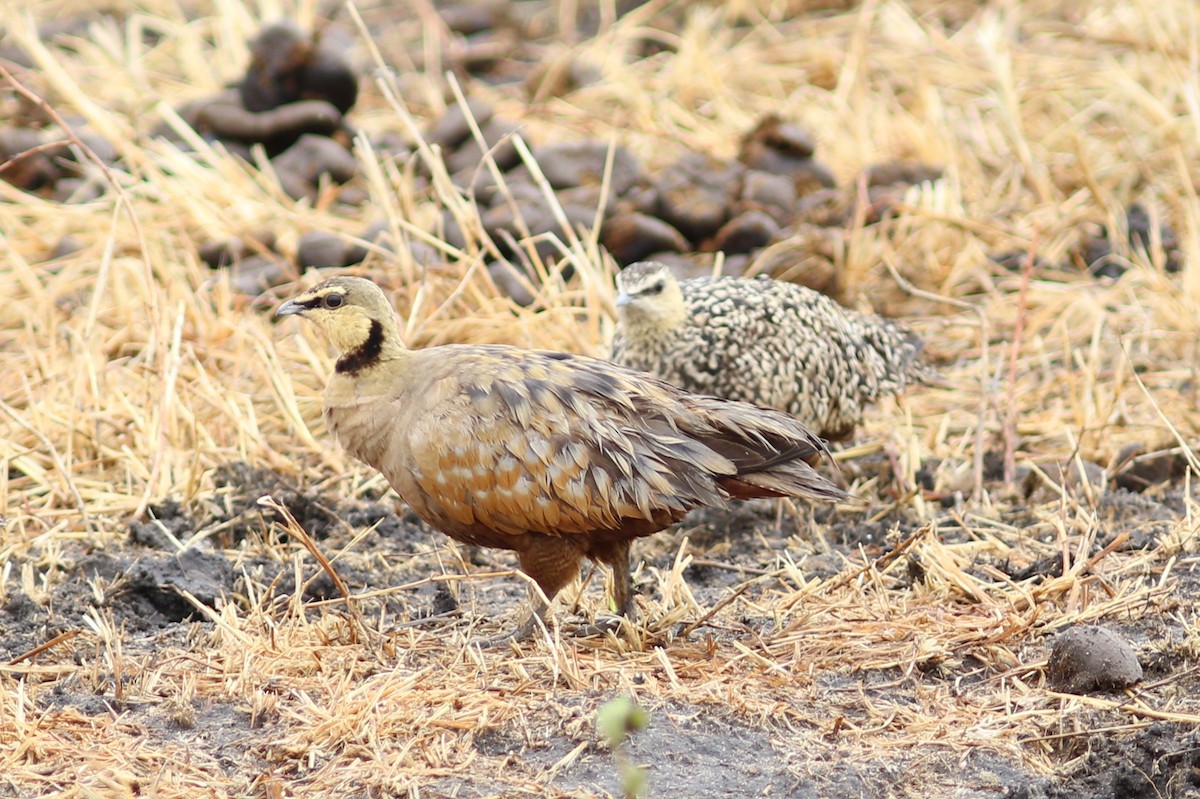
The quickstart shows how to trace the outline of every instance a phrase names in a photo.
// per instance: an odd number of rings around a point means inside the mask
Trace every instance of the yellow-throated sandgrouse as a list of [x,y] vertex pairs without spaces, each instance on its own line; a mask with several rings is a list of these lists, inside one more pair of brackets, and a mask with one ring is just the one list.
[[[723,505],[730,499],[791,496],[834,502],[845,494],[808,465],[824,452],[821,441],[790,415],[741,403],[694,395],[650,376],[604,361],[575,355],[502,346],[447,345],[412,351],[402,343],[390,304],[379,287],[361,278],[336,276],[284,303],[276,314],[304,316],[324,332],[340,356],[325,390],[325,419],[334,438],[354,456],[382,472],[405,503],[431,526],[464,543],[517,551],[521,567],[550,599],[577,574],[583,556],[612,566],[615,605],[628,616],[634,612],[629,559],[630,540],[664,529],[699,505]],[[546,606],[538,600],[516,635],[527,634]]]
[[645,262],[630,265],[616,276],[618,325],[610,356],[614,362],[649,373],[689,391],[731,399],[785,411],[827,439],[847,438],[861,420],[865,406],[883,395],[897,392],[910,382],[925,379],[932,374],[918,359],[922,344],[916,336],[884,318],[847,310],[828,297],[802,286],[781,281],[730,277],[700,278],[679,281],[664,264]]

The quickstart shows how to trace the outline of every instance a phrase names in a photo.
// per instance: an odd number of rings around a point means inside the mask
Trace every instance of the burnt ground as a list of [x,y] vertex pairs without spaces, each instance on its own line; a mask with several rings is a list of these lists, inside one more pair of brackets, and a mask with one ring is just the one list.
[[[299,486],[289,478],[238,463],[217,470],[218,492],[186,507],[170,500],[153,507],[150,521],[130,523],[126,540],[103,551],[64,551],[47,601],[36,602],[20,590],[10,591],[0,613],[0,657],[16,673],[22,664],[69,663],[73,668],[27,675],[39,684],[33,709],[41,715],[68,712],[78,721],[115,718],[145,746],[179,748],[233,780],[302,779],[313,765],[291,762],[280,741],[295,732],[296,716],[201,691],[190,699],[133,696],[138,676],[112,668],[112,649],[96,644],[97,617],[119,632],[123,653],[144,670],[162,666],[163,653],[197,652],[219,631],[211,609],[289,606],[300,596],[301,616],[313,623],[346,614],[338,587],[289,534],[285,518],[256,500],[269,494],[290,512],[327,555],[348,548],[334,568],[350,592],[368,596],[357,603],[363,632],[339,642],[366,654],[365,678],[443,666],[414,649],[405,654],[403,638],[416,630],[434,642],[503,629],[516,615],[524,595],[519,579],[507,575],[477,580],[452,579],[462,573],[511,569],[508,553],[462,551],[383,498],[348,501]],[[839,667],[809,670],[806,689],[822,699],[814,713],[747,714],[745,703],[714,701],[712,691],[641,694],[651,722],[631,736],[621,757],[648,770],[648,796],[810,797],[1001,796],[1023,799],[1200,795],[1200,739],[1191,723],[1113,710],[1126,701],[1187,711],[1197,690],[1197,643],[1189,620],[1200,586],[1191,561],[1174,566],[1170,599],[1148,601],[1136,612],[1103,621],[1134,645],[1145,671],[1142,691],[1095,693],[1104,703],[1055,718],[1044,713],[1006,749],[962,744],[953,720],[935,735],[905,740],[895,714],[928,705],[930,693],[947,688],[967,702],[972,691],[1020,674],[1036,693],[1048,689],[1038,672],[1053,626],[1023,629],[1016,648],[1032,666],[1001,669],[983,645],[908,668],[857,663],[854,648],[835,653]],[[920,526],[908,510],[801,511],[777,524],[774,504],[760,503],[725,511],[696,512],[680,528],[641,542],[637,582],[650,609],[659,601],[654,574],[671,570],[686,536],[693,561],[681,573],[699,608],[714,607],[749,580],[764,591],[789,590],[777,570],[782,558],[798,563],[808,579],[836,585],[840,577],[883,555]],[[548,795],[621,796],[615,757],[596,737],[595,714],[604,703],[662,674],[661,668],[618,662],[608,690],[551,680],[543,698],[515,717],[471,728],[469,768],[432,769],[415,781],[422,796],[532,796],[535,784]],[[1155,550],[1183,508],[1178,488],[1151,496],[1112,488],[1096,505],[1103,528],[1094,551],[1128,533],[1122,551]],[[749,603],[734,602],[689,636],[712,651],[751,646],[775,635],[771,618]],[[573,637],[591,618],[599,577],[594,576],[576,609],[569,598],[555,605],[564,648],[584,657],[624,649],[616,637]],[[1004,562],[984,554],[971,568],[998,571],[1030,587],[1062,575],[1061,557]],[[642,628],[641,651],[662,650],[673,657],[686,640],[677,636],[691,618]],[[898,598],[927,580],[926,563],[912,550],[886,586]],[[863,745],[880,703],[895,708],[887,747]],[[787,684],[768,670],[753,682],[729,689],[787,694]],[[941,543],[963,543],[975,533],[951,523],[952,507],[942,514]],[[826,550],[794,534],[814,517],[829,541]],[[1035,514],[1026,506],[1007,515],[1005,524],[1036,530]],[[283,673],[274,679],[283,704],[301,701]],[[519,651],[538,654],[546,644],[532,641]],[[176,554],[170,540],[194,544]],[[365,796],[388,792],[368,785]]]

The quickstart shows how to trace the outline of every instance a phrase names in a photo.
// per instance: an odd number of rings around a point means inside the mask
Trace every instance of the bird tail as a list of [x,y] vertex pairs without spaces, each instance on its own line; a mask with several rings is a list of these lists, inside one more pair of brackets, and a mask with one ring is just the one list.
[[932,366],[924,359],[923,354],[924,343],[916,333],[908,332],[906,340],[911,350],[902,364],[904,379],[906,383],[918,383],[928,387],[955,390],[961,388],[961,385],[954,383],[943,376],[940,371]]
[[859,321],[864,325],[863,337],[883,361],[881,389],[884,393],[901,390],[905,385],[916,383],[933,387],[949,387],[940,373],[923,360],[924,343],[919,335],[888,320],[864,315]]
[[741,499],[781,497],[798,497],[818,502],[829,503],[845,501],[850,495],[812,467],[802,461],[797,461],[785,466],[780,466],[770,470],[746,473],[734,478],[725,478],[720,481],[722,486],[733,497]]
[[734,474],[718,476],[718,482],[731,496],[739,499],[792,496],[822,502],[836,502],[849,497],[845,491],[811,466],[828,453],[824,442],[795,418],[785,413],[748,404],[703,396],[689,397],[695,413],[691,418],[696,424],[686,431],[706,446],[728,459],[737,470]]

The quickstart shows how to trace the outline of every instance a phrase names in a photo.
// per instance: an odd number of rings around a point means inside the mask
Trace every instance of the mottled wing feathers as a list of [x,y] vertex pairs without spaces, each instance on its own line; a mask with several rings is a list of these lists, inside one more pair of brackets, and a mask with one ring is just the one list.
[[613,340],[612,360],[649,372],[690,391],[733,399],[786,411],[830,438],[850,431],[860,421],[866,405],[930,373],[919,364],[920,339],[887,319],[846,310],[828,297],[799,285],[774,280],[721,277],[679,281],[683,309],[677,321],[669,323],[638,323],[639,316],[626,315]]
[[[661,420],[641,417],[636,410],[638,390],[601,362],[565,360],[540,353],[481,347],[440,348],[436,355],[445,373],[434,382],[458,381],[462,388],[438,407],[404,415],[417,423],[395,433],[408,453],[416,486],[425,494],[423,502],[461,526],[481,525],[498,532],[567,534],[645,526],[647,533],[663,528],[698,504],[721,504],[723,497],[710,475],[735,472],[730,460],[664,427]],[[420,395],[404,399],[423,405]]]
[[[380,354],[360,369],[337,373],[326,388],[326,419],[335,437],[355,456],[382,471],[399,494],[421,517],[459,539],[484,545],[519,547],[529,534],[590,537],[585,543],[650,534],[681,518],[692,507],[723,504],[731,497],[791,495],[833,500],[843,494],[807,464],[822,451],[822,444],[798,421],[782,413],[687,393],[641,372],[591,358],[497,346],[447,346],[412,352],[385,338]],[[386,317],[386,299],[370,296],[380,307],[367,318]],[[394,338],[394,323],[381,323]],[[333,316],[314,317],[330,326]]]

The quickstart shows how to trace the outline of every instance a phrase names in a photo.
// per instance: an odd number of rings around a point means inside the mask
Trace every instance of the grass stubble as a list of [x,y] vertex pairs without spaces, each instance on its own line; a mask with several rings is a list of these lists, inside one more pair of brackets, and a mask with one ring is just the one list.
[[[1200,723],[1200,705],[1168,676],[1117,695],[1078,697],[1052,692],[1043,677],[1048,635],[1078,622],[1133,624],[1146,613],[1171,619],[1181,640],[1143,640],[1143,651],[1170,645],[1197,655],[1195,612],[1172,593],[1196,568],[1197,522],[1190,473],[1174,485],[1179,511],[1146,547],[1098,546],[1115,535],[1111,507],[1087,482],[1046,483],[1030,496],[983,474],[984,454],[999,453],[1007,466],[1113,464],[1127,444],[1194,455],[1199,278],[1196,172],[1200,159],[1200,22],[1190,2],[873,3],[790,19],[786,3],[693,4],[662,54],[630,57],[667,3],[649,3],[591,38],[562,46],[599,72],[597,83],[530,105],[497,88],[469,87],[520,123],[523,143],[591,137],[623,143],[656,173],[687,148],[731,157],[739,135],[769,111],[801,119],[842,184],[870,163],[908,158],[944,164],[944,179],[912,188],[890,220],[847,228],[836,262],[852,303],[911,320],[954,388],[920,388],[871,412],[857,451],[888,453],[909,488],[924,468],[964,500],[950,510],[864,475],[852,488],[872,506],[840,509],[846,521],[918,520],[869,553],[799,536],[717,602],[698,599],[683,574],[694,559],[721,557],[691,548],[685,534],[662,535],[641,545],[670,568],[644,567],[654,588],[631,640],[573,641],[552,624],[544,641],[514,650],[481,651],[468,645],[476,625],[399,626],[378,602],[414,587],[380,585],[328,601],[274,600],[246,571],[242,593],[213,609],[196,601],[199,621],[155,636],[131,635],[103,601],[0,669],[0,789],[19,795],[289,795],[409,794],[459,780],[485,795],[562,796],[554,782],[587,747],[540,768],[481,753],[475,741],[491,729],[538,742],[549,728],[587,742],[589,714],[607,697],[625,693],[664,715],[681,703],[767,730],[798,780],[812,779],[828,752],[859,762],[918,762],[988,750],[1040,776],[1071,771],[1064,740],[1133,731],[1155,721]],[[364,269],[388,282],[411,345],[484,340],[599,354],[611,329],[612,269],[592,231],[563,226],[555,244],[576,275],[568,282],[527,243],[536,302],[523,310],[497,292],[483,266],[497,251],[419,131],[447,103],[463,101],[464,87],[436,72],[408,74],[377,59],[360,29],[365,74],[357,124],[413,137],[432,190],[418,193],[410,170],[357,143],[371,204],[356,210],[289,201],[267,175],[202,142],[188,155],[146,133],[151,123],[236,76],[256,26],[282,12],[311,16],[310,5],[217,3],[198,15],[173,0],[147,0],[117,23],[97,21],[64,49],[39,42],[35,23],[88,10],[82,3],[28,1],[5,7],[0,23],[38,64],[18,80],[70,125],[81,118],[123,154],[102,200],[75,205],[46,202],[0,183],[3,384],[0,393],[0,605],[19,593],[50,607],[82,553],[122,550],[131,519],[167,497],[189,506],[212,494],[215,467],[245,461],[348,498],[378,495],[386,484],[333,446],[319,423],[321,385],[333,364],[309,330],[280,324],[197,259],[197,241],[272,228],[287,248],[307,229],[352,234],[382,216],[400,237],[438,246],[446,264],[422,270],[406,255],[372,255]],[[1177,230],[1183,268],[1168,275],[1160,242],[1140,250],[1115,242],[1129,269],[1119,280],[1097,280],[1074,268],[1006,271],[986,256],[1009,251],[1067,264],[1089,230],[1118,229],[1135,199]],[[297,529],[249,540],[226,553],[238,568],[265,555],[307,580],[344,562],[371,563],[369,534],[348,535],[321,566]],[[417,571],[482,592],[512,575],[468,573],[445,538],[431,536]],[[218,740],[194,719],[226,707],[245,722],[239,739]],[[994,563],[1031,564],[1049,557],[1066,564],[1060,576],[1016,581]],[[443,208],[476,234],[458,251],[435,236]],[[109,710],[92,714],[50,701],[57,691],[102,696]],[[44,257],[66,235],[82,249],[49,264]],[[593,610],[600,592],[591,587],[577,600]],[[427,21],[396,32],[421,38]],[[176,547],[213,545],[202,535]],[[810,565],[838,561],[833,575]]]

